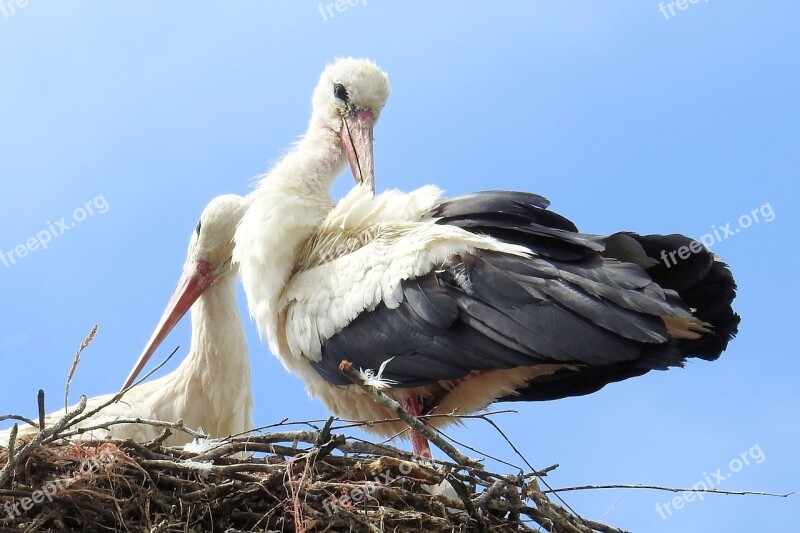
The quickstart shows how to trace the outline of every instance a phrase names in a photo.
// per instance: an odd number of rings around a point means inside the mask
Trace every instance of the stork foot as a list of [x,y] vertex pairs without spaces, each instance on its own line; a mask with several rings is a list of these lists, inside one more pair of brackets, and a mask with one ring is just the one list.
[[430,460],[432,458],[432,454],[428,439],[416,430],[410,429],[410,433],[414,454],[426,460]]
[[[431,459],[432,455],[428,439],[423,435],[412,428],[409,428],[413,451],[415,455],[427,461]],[[402,400],[402,406],[411,414],[416,417],[420,416],[421,412],[421,404],[416,396],[410,396]]]

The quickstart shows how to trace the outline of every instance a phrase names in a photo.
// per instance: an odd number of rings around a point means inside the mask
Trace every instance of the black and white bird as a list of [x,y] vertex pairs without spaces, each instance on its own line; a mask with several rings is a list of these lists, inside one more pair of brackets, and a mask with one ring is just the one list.
[[[427,186],[409,193],[394,191],[373,195],[371,134],[348,144],[348,124],[357,116],[361,133],[370,132],[389,94],[387,77],[371,62],[344,59],[325,70],[314,94],[314,109],[308,136],[262,181],[237,232],[234,259],[239,262],[250,311],[281,363],[304,380],[308,391],[339,416],[359,420],[385,420],[394,415],[368,397],[340,371],[340,362],[347,360],[414,414],[471,413],[498,401],[541,401],[592,393],[613,382],[684,364],[689,357],[716,360],[736,332],[739,318],[731,308],[736,286],[728,268],[701,245],[682,235],[640,235],[626,231],[607,236],[580,233],[571,221],[548,209],[548,201],[532,193],[489,191],[446,199],[436,187]],[[334,207],[329,194],[331,184],[349,156],[358,185]],[[694,253],[668,268],[658,258],[685,246]],[[388,436],[406,429],[402,422],[375,424],[372,429]],[[427,440],[411,431],[414,451],[429,456]],[[430,423],[439,426],[454,422],[450,417],[434,417]]]

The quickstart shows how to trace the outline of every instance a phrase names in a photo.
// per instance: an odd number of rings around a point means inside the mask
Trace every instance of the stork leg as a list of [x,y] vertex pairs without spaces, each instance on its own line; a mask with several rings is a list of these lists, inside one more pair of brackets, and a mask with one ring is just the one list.
[[[432,455],[429,443],[427,438],[413,428],[409,428],[414,454],[421,457],[428,459],[432,458]],[[416,394],[405,398],[401,402],[403,407],[411,414],[415,416],[420,416],[422,407]]]

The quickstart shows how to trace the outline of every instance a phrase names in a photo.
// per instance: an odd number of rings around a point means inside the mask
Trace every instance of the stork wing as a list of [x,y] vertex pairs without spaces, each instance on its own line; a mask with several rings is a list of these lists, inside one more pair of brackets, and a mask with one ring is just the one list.
[[[310,357],[319,374],[334,385],[350,383],[337,367],[345,359],[364,369],[377,369],[390,358],[382,377],[397,382],[396,387],[413,387],[462,377],[472,372],[545,364],[564,364],[571,370],[547,378],[539,396],[524,399],[538,399],[590,392],[611,381],[681,364],[689,354],[686,345],[699,340],[707,329],[691,316],[690,308],[669,284],[659,285],[647,271],[658,265],[651,247],[684,245],[691,241],[681,236],[649,237],[621,233],[608,237],[580,234],[570,221],[546,209],[547,201],[536,195],[508,192],[485,192],[437,202],[426,214],[428,223],[383,224],[368,245],[319,267],[317,280],[331,275],[329,285],[317,288],[339,295],[330,306],[322,299],[290,299],[287,338],[295,339],[294,349]],[[711,254],[704,251],[669,274],[684,285],[694,287],[709,274],[714,264]],[[724,332],[725,342],[735,331],[735,324]],[[304,334],[309,343],[296,342]],[[300,331],[291,323],[304,323]]]

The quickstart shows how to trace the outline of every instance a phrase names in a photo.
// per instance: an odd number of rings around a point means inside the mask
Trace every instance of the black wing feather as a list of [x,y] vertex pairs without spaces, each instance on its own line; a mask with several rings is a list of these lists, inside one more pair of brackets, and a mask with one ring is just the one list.
[[[536,379],[505,400],[545,400],[594,392],[609,383],[682,364],[687,357],[716,359],[736,332],[739,318],[731,308],[736,286],[729,270],[705,249],[674,265],[667,266],[658,258],[693,242],[682,235],[640,235],[624,232],[605,237],[581,234],[571,221],[549,210],[547,200],[535,194],[491,190],[442,201],[431,214],[439,224],[448,224],[529,248],[533,256],[523,257],[482,250],[462,256],[419,278],[402,282],[403,301],[393,310],[380,303],[373,311],[365,312],[323,344],[321,360],[315,366],[322,376],[336,385],[350,383],[337,368],[345,358],[361,368],[374,370],[391,357],[382,377],[398,382],[396,387],[412,387],[463,377],[474,371],[558,363],[572,367]],[[697,317],[712,324],[717,332],[692,341],[670,339],[660,315],[689,316],[693,308]]]

